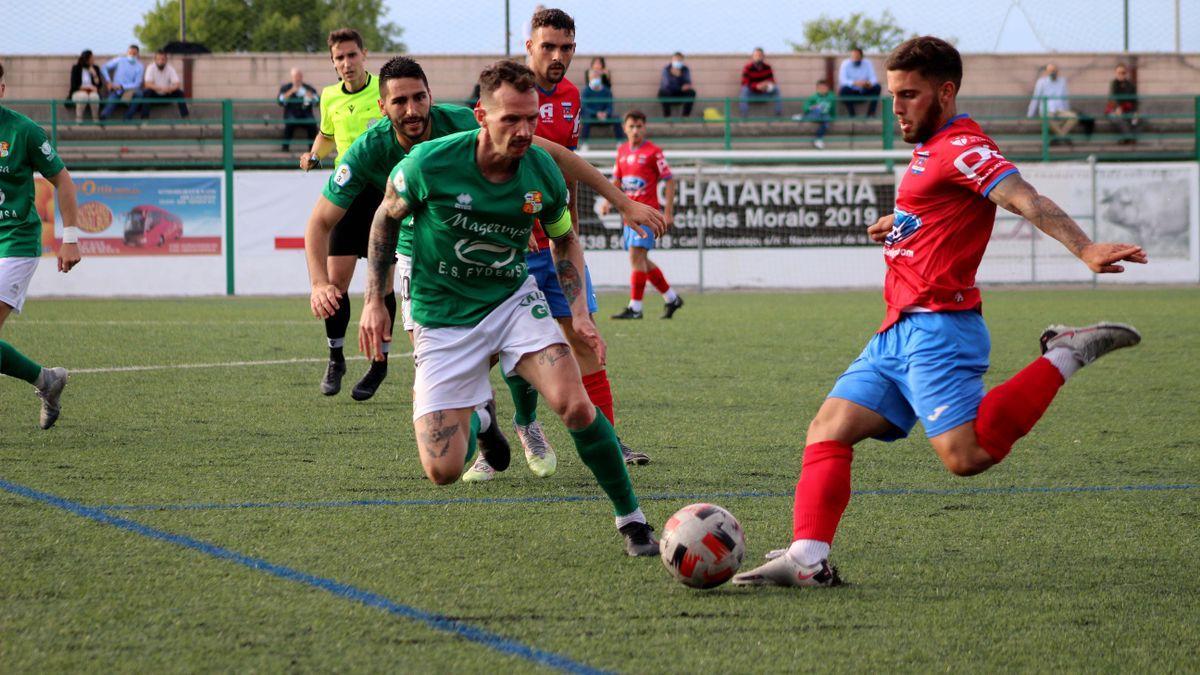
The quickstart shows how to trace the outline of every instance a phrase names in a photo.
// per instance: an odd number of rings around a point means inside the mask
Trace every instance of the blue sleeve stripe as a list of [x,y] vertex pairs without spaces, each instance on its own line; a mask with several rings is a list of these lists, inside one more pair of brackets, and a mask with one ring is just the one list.
[[982,193],[982,196],[986,198],[999,182],[1010,175],[1019,173],[1018,168],[1014,167],[1003,172],[998,176],[992,180]]

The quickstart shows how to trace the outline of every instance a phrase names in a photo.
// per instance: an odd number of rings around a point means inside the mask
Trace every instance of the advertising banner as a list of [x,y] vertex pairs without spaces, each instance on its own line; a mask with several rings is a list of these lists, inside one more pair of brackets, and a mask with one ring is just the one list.
[[[705,167],[698,172],[695,167],[672,167],[677,183],[673,230],[659,242],[659,249],[692,249],[700,247],[700,230],[704,231],[703,248],[781,248],[832,246],[870,246],[865,229],[883,214],[891,211],[894,201],[894,178],[888,173],[847,170],[831,170],[815,173],[800,167]],[[622,249],[622,225],[617,215],[601,215],[594,192],[581,187],[580,207],[581,233],[587,250]],[[664,201],[664,186],[659,184],[659,200]]]
[[[224,225],[223,176],[219,173],[97,173],[82,172],[72,174],[79,205],[80,250],[84,256],[155,256],[166,255],[217,256],[221,254]],[[61,240],[61,214],[53,213],[53,189],[49,182],[39,179],[37,204],[42,212],[46,254],[53,254]]]

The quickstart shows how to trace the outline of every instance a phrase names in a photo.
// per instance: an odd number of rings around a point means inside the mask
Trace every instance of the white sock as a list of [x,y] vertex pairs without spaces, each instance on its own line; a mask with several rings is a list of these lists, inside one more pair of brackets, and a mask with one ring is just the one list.
[[817,540],[799,539],[791,544],[786,554],[792,561],[805,566],[812,566],[828,558],[831,548],[829,543]]
[[670,288],[663,293],[663,297],[666,302],[670,303],[675,301],[678,297],[676,293],[673,289],[674,288]]
[[327,338],[328,347],[332,349],[337,348],[343,348],[345,341],[345,337],[341,338]]
[[639,508],[635,511],[623,516],[616,516],[615,521],[618,529],[632,522],[647,523],[646,519],[641,509]]
[[634,300],[630,299],[628,307],[634,311],[642,311],[643,307],[643,300]]
[[1083,366],[1075,357],[1073,352],[1069,349],[1065,347],[1058,347],[1049,350],[1042,356],[1057,368],[1066,382],[1072,375]]
[[47,377],[47,369],[43,367],[40,371],[38,376],[32,385],[37,389],[41,389],[45,386]]
[[479,417],[480,423],[479,432],[481,433],[489,429],[492,421],[490,415],[486,409],[486,404],[482,404],[474,409],[475,414]]

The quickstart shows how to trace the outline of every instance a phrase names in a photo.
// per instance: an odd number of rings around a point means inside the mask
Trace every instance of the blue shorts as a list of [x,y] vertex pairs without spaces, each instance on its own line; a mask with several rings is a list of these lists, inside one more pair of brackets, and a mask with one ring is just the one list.
[[873,336],[861,354],[838,379],[828,397],[848,400],[880,414],[896,428],[877,438],[884,441],[894,441],[906,437],[919,416],[927,434],[931,438],[975,419],[984,394],[983,376],[989,366],[990,337],[982,315],[974,311],[905,314],[899,322],[884,332]]
[[640,247],[651,250],[655,248],[655,239],[653,236],[643,237],[634,229],[626,225],[623,232],[624,240],[624,248],[627,250],[632,247]]
[[[560,286],[554,267],[552,255],[547,248],[536,253],[527,254],[527,261],[529,272],[535,279],[539,288],[545,296],[550,308],[552,318],[568,318],[572,316],[569,304]],[[585,266],[587,305],[589,313],[594,313],[598,311],[598,306],[589,271]]]

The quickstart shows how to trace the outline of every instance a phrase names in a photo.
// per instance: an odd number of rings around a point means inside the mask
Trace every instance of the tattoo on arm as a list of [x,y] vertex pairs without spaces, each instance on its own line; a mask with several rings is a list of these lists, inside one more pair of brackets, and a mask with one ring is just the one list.
[[568,303],[572,306],[583,290],[584,286],[584,279],[580,271],[571,259],[571,254],[578,246],[578,239],[573,231],[563,236],[553,240],[551,244],[555,262],[555,267],[559,282]]
[[988,198],[1006,209],[1023,217],[1049,236],[1059,241],[1073,254],[1077,256],[1091,241],[1075,221],[1051,199],[1038,193],[1034,187],[1017,174],[1004,179],[994,187]]
[[389,182],[386,196],[373,217],[368,248],[368,273],[367,292],[381,297],[387,293],[386,284],[389,269],[394,263],[400,224],[410,210],[406,201],[396,194]]
[[425,423],[425,427],[421,432],[421,445],[426,453],[433,458],[441,458],[447,454],[453,439],[458,433],[460,425],[458,423],[446,424],[446,413],[439,411],[431,414]]

